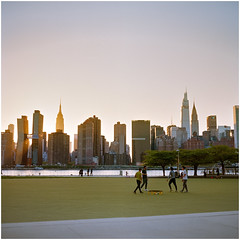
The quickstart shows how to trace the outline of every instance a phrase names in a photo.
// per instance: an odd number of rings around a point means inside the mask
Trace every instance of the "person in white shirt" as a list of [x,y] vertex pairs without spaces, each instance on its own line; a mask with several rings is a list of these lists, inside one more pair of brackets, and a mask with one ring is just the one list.
[[182,168],[183,171],[182,174],[183,190],[182,188],[181,192],[185,191],[184,190],[185,188],[187,193],[188,191],[187,184],[187,180],[188,178],[186,169],[183,165]]

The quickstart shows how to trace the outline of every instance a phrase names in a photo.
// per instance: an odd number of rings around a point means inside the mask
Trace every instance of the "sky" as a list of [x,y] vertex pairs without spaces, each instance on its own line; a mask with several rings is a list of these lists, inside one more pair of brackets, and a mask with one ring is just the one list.
[[70,135],[70,139],[73,143],[73,135],[77,133],[78,125],[94,115],[101,119],[102,133],[110,143],[114,139],[114,126],[118,121],[127,125],[127,144],[131,144],[131,120],[150,120],[152,125],[161,125],[166,129],[172,123],[180,127],[182,99],[187,88],[191,116],[193,102],[195,102],[199,120],[200,133],[207,129],[206,118],[210,115],[217,115],[217,125],[227,125],[233,127],[233,106],[239,104],[239,23],[238,2],[123,2],[1,2],[1,44],[1,124],[2,132],[11,124],[15,125],[14,138],[17,142],[17,119],[26,114],[29,121],[29,133],[32,133],[32,120],[34,110],[39,110],[44,116],[44,131],[50,133],[55,131],[56,119],[61,99],[66,133]]

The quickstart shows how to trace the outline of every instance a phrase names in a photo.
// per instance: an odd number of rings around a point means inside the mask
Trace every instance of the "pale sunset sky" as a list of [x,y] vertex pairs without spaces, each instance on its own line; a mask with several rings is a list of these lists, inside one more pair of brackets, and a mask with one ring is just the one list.
[[44,116],[44,131],[50,133],[55,131],[56,119],[61,98],[66,133],[70,135],[71,143],[79,125],[94,114],[101,119],[103,134],[109,142],[113,141],[114,125],[119,121],[127,125],[127,144],[131,144],[131,120],[150,120],[152,125],[161,125],[165,130],[172,123],[180,126],[181,106],[185,90],[187,89],[191,116],[193,101],[195,101],[200,127],[200,135],[206,128],[206,118],[210,115],[217,115],[217,125],[233,126],[233,106],[239,104],[239,25],[238,2],[1,2],[1,39],[2,43],[1,62],[1,127],[2,133],[11,123],[15,125],[15,141],[17,141],[17,119],[26,114],[29,121],[29,133],[32,133],[32,120],[34,110],[39,110]]

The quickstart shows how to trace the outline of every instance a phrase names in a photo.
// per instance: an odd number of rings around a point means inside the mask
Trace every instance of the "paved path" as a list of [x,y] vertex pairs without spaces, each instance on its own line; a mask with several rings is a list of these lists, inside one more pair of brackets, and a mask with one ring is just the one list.
[[169,215],[142,217],[120,218],[91,219],[85,220],[50,221],[48,222],[10,223],[2,224],[2,238],[21,239],[35,239],[69,239],[80,238],[87,239],[92,238],[96,239],[133,238],[141,239],[139,238],[154,238],[158,239],[163,238],[165,239],[170,238],[192,238],[239,238],[239,215],[238,211],[232,211],[228,212],[201,213],[195,214]]

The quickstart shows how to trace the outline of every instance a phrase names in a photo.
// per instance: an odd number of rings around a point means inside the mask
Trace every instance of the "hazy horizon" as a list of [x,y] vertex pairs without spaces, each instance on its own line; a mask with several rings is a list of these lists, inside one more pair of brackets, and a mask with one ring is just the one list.
[[194,100],[198,114],[200,135],[206,128],[206,118],[210,115],[217,115],[217,125],[227,125],[233,127],[233,106],[239,104],[239,38],[238,2],[2,2],[2,74],[1,123],[2,133],[12,123],[15,127],[14,139],[17,140],[17,119],[26,114],[29,122],[29,133],[32,133],[32,117],[34,110],[39,110],[44,116],[44,129],[48,134],[55,131],[56,119],[61,99],[64,122],[64,131],[69,135],[73,146],[73,134],[77,134],[77,126],[94,115],[101,119],[102,127],[101,133],[109,142],[113,141],[114,126],[118,121],[127,125],[127,144],[131,145],[131,120],[150,120],[152,125],[160,125],[165,128],[172,123],[181,127],[180,121],[182,100],[186,89],[188,93],[190,117]]

